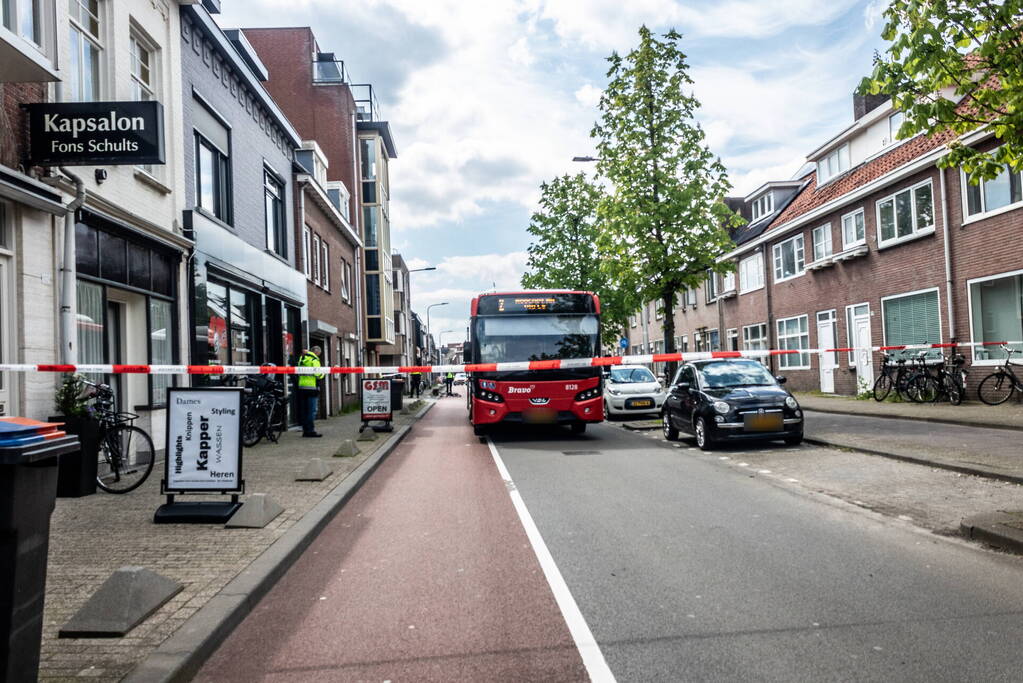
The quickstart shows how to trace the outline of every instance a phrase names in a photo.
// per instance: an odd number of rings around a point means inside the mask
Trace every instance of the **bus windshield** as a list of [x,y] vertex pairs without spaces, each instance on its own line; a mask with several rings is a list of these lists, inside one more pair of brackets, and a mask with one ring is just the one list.
[[476,339],[479,351],[479,362],[485,363],[527,361],[594,357],[598,348],[598,320],[596,315],[533,315],[522,315],[486,317],[478,317]]

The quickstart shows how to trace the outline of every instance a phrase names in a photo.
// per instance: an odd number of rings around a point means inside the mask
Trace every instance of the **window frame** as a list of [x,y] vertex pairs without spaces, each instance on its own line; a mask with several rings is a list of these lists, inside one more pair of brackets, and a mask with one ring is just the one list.
[[708,271],[708,275],[705,279],[704,283],[705,301],[708,305],[712,303],[718,298],[718,289],[717,274],[712,271]]
[[321,286],[326,292],[330,293],[330,288],[329,273],[330,275],[329,260],[330,256],[329,249],[329,245],[325,239],[321,239],[321,255],[320,259],[321,271]]
[[[980,193],[981,210],[975,213],[969,213],[969,198],[968,194],[970,186],[965,171],[960,168],[960,192],[962,223],[963,225],[982,220],[1015,210],[1023,208],[1023,192],[1021,192],[1021,200],[1013,202],[999,208],[990,210],[986,210],[986,198],[984,190],[984,186],[987,181],[982,181],[978,186]],[[1023,186],[1023,171],[1016,171],[1020,178],[1020,185]]]
[[[871,317],[870,302],[861,302],[859,303],[847,305],[845,308],[846,313],[845,317],[847,337],[847,348],[854,348],[854,339],[853,339],[855,320],[856,315],[855,310],[863,305],[867,307],[866,317]],[[847,351],[847,364],[851,367],[855,367],[855,351]]]
[[312,233],[312,266],[313,276],[312,280],[318,287],[321,283],[320,279],[321,271],[320,261],[321,257],[321,239],[317,233]]
[[[883,249],[920,238],[935,233],[937,218],[935,210],[933,183],[931,177],[926,180],[901,188],[897,191],[876,201],[875,206],[876,232],[875,236],[878,249]],[[916,191],[926,186],[930,187],[932,222],[930,226],[922,228],[917,227],[918,218],[917,211]],[[896,197],[907,192],[910,196],[910,218],[913,230],[908,234],[899,236],[898,213],[896,207]],[[886,240],[882,238],[882,230],[881,211],[882,205],[892,202],[895,236]]]
[[[69,31],[68,39],[69,63],[66,67],[69,77],[66,81],[71,91],[69,101],[82,102],[94,102],[103,101],[106,92],[104,74],[104,66],[106,51],[103,34],[106,23],[103,0],[98,0],[96,13],[94,14],[84,6],[82,0],[70,0],[76,6],[77,12],[68,11]],[[97,52],[96,68],[94,82],[94,91],[89,98],[82,97],[82,92],[74,92],[75,86],[84,87],[84,67],[85,63],[83,49],[85,43],[80,41],[76,57],[71,57],[73,41],[71,39],[71,33],[78,33],[81,41],[89,42]],[[80,22],[81,10],[85,11],[96,21],[97,29],[95,34]],[[72,72],[72,66],[76,65],[77,58],[77,68]]]
[[[764,288],[765,284],[764,261],[764,254],[761,250],[754,254],[739,261],[738,271],[739,273],[739,293],[740,295],[756,291]],[[752,287],[745,287],[743,283],[744,270],[743,264],[757,260],[759,273],[759,284]]]
[[[817,180],[818,186],[821,186],[840,176],[851,168],[850,146],[849,142],[845,142],[830,151],[816,162]],[[826,163],[829,174],[825,177],[822,173],[822,163]],[[831,166],[832,158],[834,158],[838,170],[833,173],[831,171]]]
[[[232,205],[231,158],[229,153],[221,149],[197,129],[194,132],[195,156],[194,164],[195,184],[194,205],[208,215],[212,216],[226,225],[232,225],[233,216]],[[204,147],[213,154],[213,183],[214,195],[213,202],[215,206],[211,208],[202,205],[202,191],[201,156],[200,147]]]
[[752,218],[751,222],[756,222],[761,218],[771,214],[774,210],[774,199],[773,192],[768,191],[751,203],[751,214]]
[[[265,165],[263,169],[264,211],[264,226],[266,241],[266,250],[279,258],[288,259],[287,231],[285,227],[285,201],[286,193],[284,181],[272,170]],[[270,223],[271,215],[267,208],[269,202],[273,201],[274,213],[273,217],[275,225],[271,227]],[[271,239],[271,228],[274,234]]]
[[[810,352],[810,337],[809,318],[808,313],[776,319],[776,329],[777,345],[779,349],[785,349],[782,340],[797,337],[806,337],[806,347],[799,347],[799,354],[779,354],[779,369],[792,370],[811,370]],[[782,325],[788,321],[804,319],[806,323],[806,332],[799,332],[795,335],[782,333]],[[794,365],[786,363],[794,358],[800,364]]]
[[[774,282],[779,283],[799,277],[805,274],[805,267],[806,263],[805,254],[805,239],[803,233],[801,232],[797,234],[773,245],[772,251],[773,259],[773,268]],[[799,240],[799,247],[798,252],[794,251],[794,259],[797,263],[797,272],[788,276],[779,276],[779,270],[783,265],[783,257],[779,255],[783,247],[789,243],[793,243]],[[802,259],[796,259],[796,253],[802,253]]]
[[[742,351],[768,351],[770,344],[769,337],[768,322],[756,323],[742,326]],[[754,338],[747,332],[756,328],[763,333],[758,338],[760,342],[753,342]],[[763,345],[759,347],[753,347],[751,343],[758,343]],[[767,359],[765,355],[761,360]]]
[[[937,323],[938,339],[934,341],[928,340],[913,343],[918,343],[939,344],[943,343],[943,323],[941,307],[942,305],[940,288],[937,286],[890,295],[884,296],[880,298],[880,306],[882,333],[882,341],[884,346],[902,345],[889,343],[885,305],[888,301],[926,294],[932,292],[936,293],[936,309],[938,318]],[[935,349],[934,351],[941,355],[941,349]]]
[[736,271],[730,271],[722,276],[721,293],[734,292],[737,288],[736,279]]
[[[855,210],[842,215],[840,220],[841,224],[843,245],[843,250],[866,244],[866,234],[865,211],[862,206]],[[854,219],[858,214],[861,218],[863,227],[863,233],[862,237],[854,241],[847,241],[846,229],[846,219],[850,218]],[[855,231],[855,219],[852,226]]]
[[302,238],[303,262],[303,270],[307,280],[312,281],[311,255],[312,235],[311,228],[307,225],[303,225]]
[[350,276],[351,278],[350,264],[342,257],[340,257],[340,294],[342,301],[347,303],[351,301]]
[[[155,44],[132,25],[129,38],[129,80],[133,91],[132,96],[135,101],[159,101],[158,92],[159,86],[157,80],[159,75],[158,62],[158,49]],[[146,66],[149,72],[149,82],[147,83],[142,80],[141,74],[136,73],[136,67],[141,65],[141,60],[137,58],[135,46],[149,56],[149,62]],[[143,94],[148,95],[148,98],[137,96],[136,89],[140,90]]]

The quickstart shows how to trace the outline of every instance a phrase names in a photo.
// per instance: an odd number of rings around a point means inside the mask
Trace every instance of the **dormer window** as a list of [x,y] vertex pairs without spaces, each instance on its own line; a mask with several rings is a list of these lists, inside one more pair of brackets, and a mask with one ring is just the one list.
[[818,185],[821,185],[838,175],[848,170],[850,166],[849,144],[845,143],[832,151],[818,161],[817,166]]
[[752,220],[757,221],[762,217],[768,215],[773,212],[774,208],[773,193],[769,192],[756,200],[752,204]]
[[898,138],[898,132],[904,120],[904,115],[901,111],[896,111],[888,117],[889,129],[888,143],[894,143]]

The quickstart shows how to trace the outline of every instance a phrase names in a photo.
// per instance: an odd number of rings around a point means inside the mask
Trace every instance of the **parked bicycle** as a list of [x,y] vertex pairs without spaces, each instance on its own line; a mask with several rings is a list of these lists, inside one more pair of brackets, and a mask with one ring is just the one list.
[[155,462],[155,449],[151,438],[147,432],[133,424],[139,415],[116,411],[114,393],[109,385],[83,380],[86,385],[93,389],[94,409],[100,428],[96,481],[99,488],[110,493],[127,493],[139,487],[151,473]]
[[245,383],[242,406],[242,442],[245,447],[253,447],[265,438],[272,443],[277,443],[280,435],[286,429],[284,385],[266,374],[257,376],[245,376]]
[[893,355],[882,353],[882,360],[881,373],[875,381],[872,391],[874,399],[879,402],[884,401],[894,390],[899,398],[916,402],[934,399],[928,388],[927,377],[926,352],[918,354],[912,361],[911,365],[906,358],[893,359]]
[[1023,383],[1011,368],[1020,366],[1012,363],[1012,354],[1021,352],[1004,344],[1000,346],[1006,354],[1005,363],[982,380],[978,386],[978,396],[981,401],[989,405],[999,405],[1007,401],[1017,392],[1023,393]]

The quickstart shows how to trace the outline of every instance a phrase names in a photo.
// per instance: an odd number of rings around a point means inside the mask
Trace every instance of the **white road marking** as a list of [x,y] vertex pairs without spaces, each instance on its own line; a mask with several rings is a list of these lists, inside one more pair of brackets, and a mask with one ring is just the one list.
[[591,680],[597,683],[613,683],[615,679],[596,641],[555,562],[499,454],[493,441],[488,437],[487,443],[500,475],[505,482],[514,506],[564,618]]

